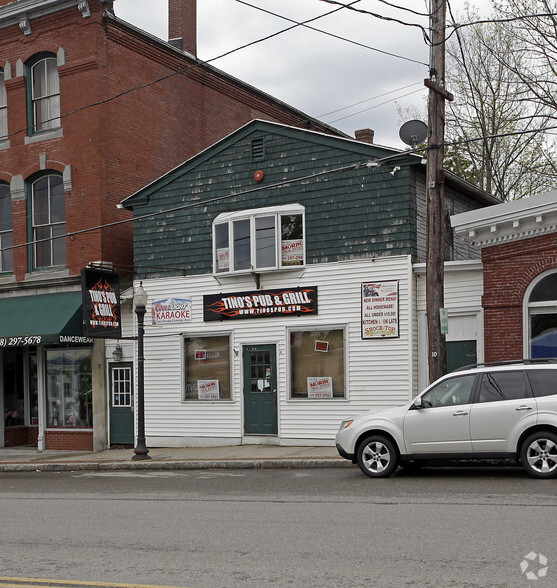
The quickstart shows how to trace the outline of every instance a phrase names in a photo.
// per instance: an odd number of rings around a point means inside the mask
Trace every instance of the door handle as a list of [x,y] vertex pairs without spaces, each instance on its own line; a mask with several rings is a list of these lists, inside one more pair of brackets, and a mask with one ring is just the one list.
[[518,411],[532,410],[533,408],[532,406],[522,405],[523,406],[516,407],[515,410]]
[[463,410],[460,410],[453,413],[453,416],[463,416],[468,415],[468,412]]

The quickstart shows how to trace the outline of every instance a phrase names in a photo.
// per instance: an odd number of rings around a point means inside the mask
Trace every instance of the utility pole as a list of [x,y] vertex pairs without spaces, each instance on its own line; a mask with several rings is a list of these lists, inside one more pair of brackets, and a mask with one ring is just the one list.
[[431,45],[429,78],[424,81],[425,86],[429,88],[428,113],[428,140],[426,185],[427,199],[427,247],[426,270],[426,301],[427,311],[429,380],[432,382],[446,373],[447,366],[445,337],[441,332],[441,324],[440,309],[444,308],[444,254],[445,250],[444,225],[444,142],[445,100],[452,100],[453,96],[445,90],[445,42],[446,0],[430,0],[430,29]]

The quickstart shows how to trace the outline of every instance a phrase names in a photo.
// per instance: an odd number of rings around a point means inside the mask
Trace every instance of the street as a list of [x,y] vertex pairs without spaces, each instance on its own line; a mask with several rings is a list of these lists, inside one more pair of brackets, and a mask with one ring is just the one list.
[[369,480],[356,467],[347,469],[263,470],[219,470],[131,472],[0,473],[2,525],[0,576],[109,583],[168,585],[195,588],[277,586],[394,586],[514,586],[537,585],[555,585],[557,576],[557,482],[530,479],[518,468],[491,468],[425,469],[417,474],[400,471],[389,479]]

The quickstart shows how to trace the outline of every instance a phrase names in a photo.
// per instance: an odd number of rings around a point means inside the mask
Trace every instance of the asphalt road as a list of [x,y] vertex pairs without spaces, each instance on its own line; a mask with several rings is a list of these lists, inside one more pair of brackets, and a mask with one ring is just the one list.
[[294,587],[362,586],[394,587],[556,586],[557,580],[557,481],[531,480],[518,468],[433,469],[411,474],[403,471],[386,480],[372,480],[351,469],[144,472],[0,473],[0,510],[2,518],[0,545],[0,577],[52,579],[63,581],[163,585],[198,588],[237,587]]

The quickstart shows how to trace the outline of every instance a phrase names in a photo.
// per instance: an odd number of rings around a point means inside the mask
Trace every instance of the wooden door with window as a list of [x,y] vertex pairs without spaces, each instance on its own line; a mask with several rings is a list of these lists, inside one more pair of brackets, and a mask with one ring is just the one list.
[[244,428],[247,435],[276,435],[278,431],[277,406],[276,345],[259,345],[257,346],[245,346],[243,352],[244,378]]
[[133,376],[133,364],[127,362],[110,364],[110,445],[133,445],[134,441]]

